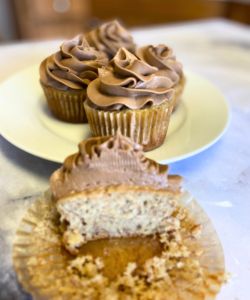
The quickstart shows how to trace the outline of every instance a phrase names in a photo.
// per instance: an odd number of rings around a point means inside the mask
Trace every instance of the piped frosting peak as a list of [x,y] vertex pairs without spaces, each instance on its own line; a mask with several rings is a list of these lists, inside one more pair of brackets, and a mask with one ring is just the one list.
[[101,52],[90,46],[82,34],[80,34],[74,38],[65,42],[61,45],[60,50],[47,58],[41,63],[40,70],[40,79],[43,84],[62,90],[67,90],[71,89],[76,90],[86,88],[88,84],[98,76],[98,69],[108,64],[108,59],[105,53]]
[[98,137],[90,138],[80,143],[78,152],[66,158],[62,167],[53,173],[51,177],[50,182],[52,193],[55,199],[65,197],[75,193],[78,193],[88,188],[93,188],[101,186],[120,185],[153,186],[157,188],[169,188],[169,181],[172,185],[172,180],[168,181],[168,166],[159,164],[152,160],[145,157],[141,146],[135,143],[118,133],[116,136],[108,137]]
[[123,108],[136,109],[140,109],[146,106],[159,105],[165,101],[169,101],[173,95],[173,89],[171,89],[173,83],[170,78],[157,73],[158,69],[155,67],[140,59],[126,49],[121,47],[109,64],[107,68],[99,69],[99,78],[93,81],[89,86],[87,92],[88,98],[90,102],[100,108],[104,108],[110,110],[119,110]]
[[182,64],[176,60],[176,58],[171,48],[166,45],[162,44],[160,44],[155,46],[151,45],[148,45],[137,49],[136,54],[140,59],[146,62],[150,65],[156,67],[158,70],[158,74],[166,75],[167,76],[171,79],[174,84],[178,83],[178,82],[180,78],[183,74],[182,68]]
[[128,31],[116,20],[107,22],[96,28],[86,34],[86,38],[89,44],[99,50],[105,52],[111,59],[115,55],[117,51],[120,47],[124,47],[133,53],[135,50],[135,44],[132,37]]

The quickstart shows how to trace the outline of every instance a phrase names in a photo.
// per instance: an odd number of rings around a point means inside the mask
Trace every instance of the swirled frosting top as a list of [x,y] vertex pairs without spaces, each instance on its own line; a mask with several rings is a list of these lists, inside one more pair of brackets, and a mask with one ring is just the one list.
[[101,186],[120,185],[153,186],[157,188],[168,188],[171,186],[172,190],[179,190],[180,177],[177,176],[173,177],[168,177],[168,166],[159,164],[156,162],[145,157],[141,146],[132,142],[131,140],[119,134],[115,136],[111,137],[98,137],[90,138],[80,143],[78,152],[66,158],[62,167],[53,173],[50,179],[50,185],[53,196],[56,200],[84,190],[89,188],[93,188]]
[[117,50],[121,47],[125,48],[132,52],[136,51],[135,50],[135,44],[132,37],[128,31],[116,20],[114,20],[103,24],[95,29],[86,34],[86,38],[89,44],[99,50],[104,52],[111,58],[116,54]]
[[46,58],[40,65],[40,79],[43,84],[49,86],[62,90],[79,90],[87,87],[88,84],[98,76],[98,69],[108,64],[108,59],[105,53],[99,51],[92,47],[90,47],[83,35],[77,35],[74,39],[66,41],[62,44],[59,51]]
[[166,75],[170,77],[174,84],[178,83],[179,80],[183,73],[182,66],[182,64],[176,60],[176,58],[173,54],[173,53],[172,49],[167,46],[163,44],[160,44],[156,46],[151,45],[145,46],[137,49],[136,54],[139,58],[151,65],[158,68],[158,74]]
[[173,92],[172,87],[173,83],[169,77],[157,73],[158,69],[139,59],[125,48],[120,48],[115,56],[109,63],[108,67],[99,70],[99,78],[91,82],[87,90],[87,97],[89,101],[97,107],[112,110],[118,110],[123,108],[138,109],[144,108],[145,106],[160,105],[163,101],[168,101],[172,98]]

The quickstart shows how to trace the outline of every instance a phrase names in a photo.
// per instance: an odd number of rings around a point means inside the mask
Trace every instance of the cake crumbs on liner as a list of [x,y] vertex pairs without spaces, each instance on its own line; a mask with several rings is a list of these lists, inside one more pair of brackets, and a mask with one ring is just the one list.
[[[163,246],[163,251],[160,256],[155,256],[148,260],[140,267],[134,262],[129,263],[124,272],[113,281],[109,281],[102,275],[103,263],[100,258],[94,258],[90,255],[78,257],[71,261],[68,270],[79,275],[79,280],[85,280],[89,290],[90,294],[93,299],[115,299],[184,299],[186,298],[179,298],[179,288],[182,293],[189,295],[193,294],[195,299],[202,299],[208,288],[212,293],[213,290],[205,279],[205,275],[199,262],[199,256],[203,253],[200,251],[194,252],[186,245],[183,239],[183,233],[190,234],[195,241],[198,238],[201,227],[193,222],[188,216],[188,212],[182,209],[181,213],[173,212],[173,218],[167,218],[165,230],[158,236]],[[95,285],[95,289],[91,289],[91,285]],[[183,227],[183,223],[189,226]],[[190,227],[195,229],[190,231]],[[102,290],[98,291],[101,286]],[[98,280],[98,285],[95,284]]]
[[[212,271],[203,268],[200,261],[203,252],[199,243],[200,232],[203,227],[196,223],[189,213],[188,209],[179,207],[168,217],[160,233],[156,235],[162,245],[162,253],[147,260],[144,264],[139,266],[134,262],[129,263],[124,271],[113,280],[111,280],[103,275],[104,264],[101,258],[88,255],[84,255],[73,258],[66,255],[59,242],[61,235],[60,230],[56,222],[56,216],[49,206],[45,208],[52,213],[43,215],[47,216],[38,222],[39,226],[31,233],[26,233],[30,240],[30,247],[24,249],[20,246],[16,246],[15,258],[17,273],[27,291],[34,292],[33,296],[44,297],[51,299],[68,299],[77,300],[81,299],[118,300],[150,300],[155,299],[164,300],[205,299],[208,295],[214,297],[219,290],[222,283],[226,281],[224,269]],[[28,255],[24,252],[27,250]]]

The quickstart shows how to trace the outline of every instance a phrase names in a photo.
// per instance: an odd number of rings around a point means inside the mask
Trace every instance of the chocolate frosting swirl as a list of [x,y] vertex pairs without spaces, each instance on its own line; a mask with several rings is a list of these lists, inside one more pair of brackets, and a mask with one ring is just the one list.
[[67,90],[71,89],[78,90],[86,88],[88,84],[98,76],[98,68],[104,66],[108,63],[108,59],[105,54],[89,46],[83,35],[77,35],[74,39],[64,42],[61,46],[59,51],[45,59],[40,66],[40,79],[43,84],[62,90]]
[[126,29],[116,20],[109,22],[105,23],[93,30],[86,34],[86,38],[89,44],[97,49],[106,53],[111,58],[116,54],[117,50],[121,47],[125,48],[132,52],[136,51],[135,50],[135,45],[132,37]]
[[158,69],[137,58],[137,57],[124,48],[120,48],[114,58],[110,62],[107,68],[99,69],[99,78],[93,81],[88,87],[87,91],[88,101],[98,107],[110,110],[118,110],[123,108],[136,109],[140,109],[146,106],[159,105],[163,102],[168,100],[172,97],[173,93],[172,87],[173,83],[170,78],[157,73]]
[[183,74],[182,68],[182,64],[176,60],[176,58],[173,54],[173,53],[172,49],[167,46],[163,44],[160,44],[156,46],[150,45],[143,47],[137,49],[136,55],[142,60],[153,66],[158,68],[158,74],[165,75],[169,76],[175,85],[179,82],[180,78]]
[[176,176],[168,176],[168,166],[159,164],[156,162],[145,157],[141,146],[132,142],[131,140],[119,134],[112,137],[96,137],[87,139],[79,144],[79,152],[66,158],[62,167],[53,173],[50,179],[50,184],[52,193],[55,199],[62,198],[71,194],[80,192],[88,188],[93,188],[102,186],[119,185],[153,186],[157,188],[169,188],[178,191],[180,187],[180,177]]

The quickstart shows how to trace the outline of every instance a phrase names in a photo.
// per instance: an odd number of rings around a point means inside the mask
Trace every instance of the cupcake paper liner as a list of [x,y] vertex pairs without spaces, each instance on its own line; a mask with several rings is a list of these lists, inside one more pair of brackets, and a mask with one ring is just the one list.
[[114,135],[118,130],[125,136],[129,137],[135,142],[142,145],[144,151],[150,151],[160,146],[164,142],[167,132],[171,114],[173,109],[174,99],[169,102],[165,102],[158,106],[154,106],[150,108],[140,109],[136,110],[124,109],[120,111],[106,111],[91,107],[86,100],[84,105],[91,131],[94,136],[105,136]]
[[51,87],[45,85],[41,83],[49,108],[54,116],[59,119],[67,122],[76,123],[86,123],[87,120],[84,108],[84,103],[86,96],[86,90],[67,91],[57,90]]
[[[18,279],[24,288],[36,299],[100,299],[98,298],[93,298],[87,294],[88,289],[85,283],[78,278],[76,274],[70,273],[68,267],[74,258],[67,253],[64,249],[61,242],[61,236],[59,224],[59,217],[56,211],[53,201],[51,201],[49,191],[42,197],[35,201],[24,217],[16,233],[16,239],[13,248],[13,262],[17,275]],[[202,249],[202,253],[199,257],[199,261],[202,268],[202,273],[205,281],[203,293],[196,292],[196,287],[189,281],[188,276],[182,273],[182,278],[169,278],[175,283],[173,293],[178,296],[171,298],[180,300],[193,299],[214,299],[224,281],[225,272],[223,251],[216,233],[211,222],[203,210],[189,194],[185,193],[180,200],[183,205],[187,208],[190,214],[197,224],[201,224],[201,234],[195,243],[188,235],[185,242],[189,245],[189,250],[194,254],[197,249]],[[99,284],[97,276],[96,281],[91,283],[95,286]],[[109,289],[103,288],[103,293]],[[108,297],[104,299],[112,299]]]

